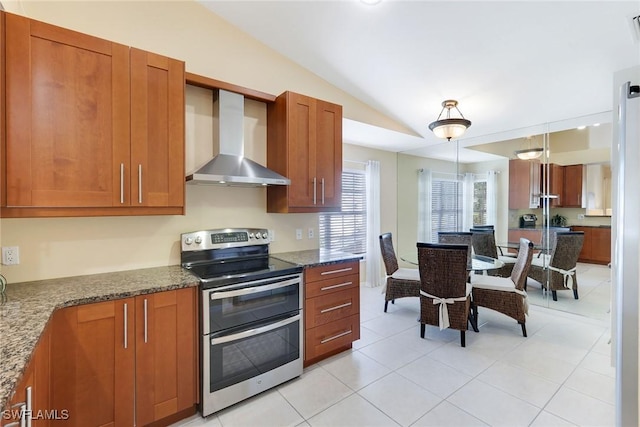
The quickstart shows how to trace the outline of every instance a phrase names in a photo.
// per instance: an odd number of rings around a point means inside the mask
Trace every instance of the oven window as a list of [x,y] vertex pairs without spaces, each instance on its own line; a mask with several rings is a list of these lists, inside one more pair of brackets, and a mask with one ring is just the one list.
[[236,293],[230,296],[225,296],[225,292],[214,294],[221,297],[211,300],[209,297],[209,332],[213,333],[245,324],[283,315],[300,309],[300,284],[297,282],[284,287],[252,293],[242,294]]
[[210,393],[241,382],[293,361],[301,357],[300,326],[301,320],[298,320],[273,330],[237,340],[215,344],[210,343],[210,355],[209,359],[210,375],[209,391]]

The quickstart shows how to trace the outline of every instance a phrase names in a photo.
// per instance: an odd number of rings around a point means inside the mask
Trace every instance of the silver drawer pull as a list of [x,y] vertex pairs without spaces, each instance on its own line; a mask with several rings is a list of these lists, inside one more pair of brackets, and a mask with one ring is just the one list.
[[324,344],[331,341],[342,337],[348,335],[352,333],[352,330],[348,330],[348,331],[341,333],[332,337],[321,340],[320,344]]
[[325,309],[321,310],[320,313],[323,314],[332,311],[347,307],[351,306],[352,304],[352,302],[348,302],[340,305]]
[[354,269],[351,267],[347,268],[340,269],[323,272],[322,271],[321,275],[328,275],[332,274],[346,272],[351,271]]
[[349,281],[350,282],[346,282],[330,286],[323,287],[319,290],[324,291],[329,290],[341,287],[348,286],[353,284],[353,282]]

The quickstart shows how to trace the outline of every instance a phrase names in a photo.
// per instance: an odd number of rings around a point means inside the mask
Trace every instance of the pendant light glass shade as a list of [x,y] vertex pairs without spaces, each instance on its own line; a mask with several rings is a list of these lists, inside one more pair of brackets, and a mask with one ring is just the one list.
[[[466,132],[467,128],[471,126],[471,122],[465,118],[457,107],[458,102],[454,100],[445,100],[442,104],[442,110],[437,120],[429,124],[429,128],[438,138],[445,138],[450,141],[452,138],[456,139],[463,135]],[[457,111],[461,118],[451,118],[450,115],[453,108]],[[440,118],[444,112],[446,108],[446,118],[442,119]]]
[[524,160],[530,160],[538,158],[543,154],[543,148],[530,148],[528,149],[519,150],[515,151],[515,153],[518,158]]

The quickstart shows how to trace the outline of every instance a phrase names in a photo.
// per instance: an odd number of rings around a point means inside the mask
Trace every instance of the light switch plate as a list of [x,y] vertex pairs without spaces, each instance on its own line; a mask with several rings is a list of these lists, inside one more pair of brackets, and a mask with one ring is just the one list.
[[302,229],[296,229],[296,240],[302,240]]

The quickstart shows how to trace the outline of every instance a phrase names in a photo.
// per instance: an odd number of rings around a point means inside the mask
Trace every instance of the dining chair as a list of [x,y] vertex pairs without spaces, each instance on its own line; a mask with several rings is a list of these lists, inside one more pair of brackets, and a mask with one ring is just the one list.
[[578,299],[578,286],[576,270],[577,266],[577,262],[584,240],[584,232],[580,231],[574,231],[572,232],[559,232],[555,233],[555,241],[552,246],[550,255],[543,254],[540,258],[536,257],[532,262],[528,275],[531,278],[542,284],[543,289],[551,290],[553,300],[557,302],[557,290],[573,290],[574,299]]
[[420,276],[417,268],[399,268],[395,251],[393,246],[392,233],[382,233],[379,237],[381,252],[386,272],[385,298],[384,311],[386,314],[389,300],[394,303],[396,298],[411,297],[420,297]]
[[527,239],[521,238],[519,244],[519,252],[510,277],[502,277],[479,275],[472,275],[471,280],[472,288],[474,319],[478,322],[478,307],[484,307],[504,314],[516,320],[521,326],[523,336],[527,337],[525,322],[528,311],[527,293],[524,289],[533,256],[533,243]]
[[426,325],[439,326],[440,330],[451,328],[460,331],[461,346],[465,348],[465,333],[470,319],[475,330],[475,321],[470,310],[471,304],[471,284],[467,283],[467,254],[468,250],[466,245],[417,243],[418,253],[418,264],[420,276],[420,337],[424,338]]
[[510,277],[515,261],[515,257],[499,255],[495,240],[494,231],[493,229],[482,229],[472,228],[470,230],[472,234],[472,245],[474,253],[476,254],[498,259],[504,262],[504,266],[497,269],[487,270],[487,274],[493,276],[506,277]]
[[438,243],[443,244],[457,244],[459,245],[463,244],[468,246],[468,255],[467,259],[469,267],[471,265],[472,245],[472,232],[438,232]]

